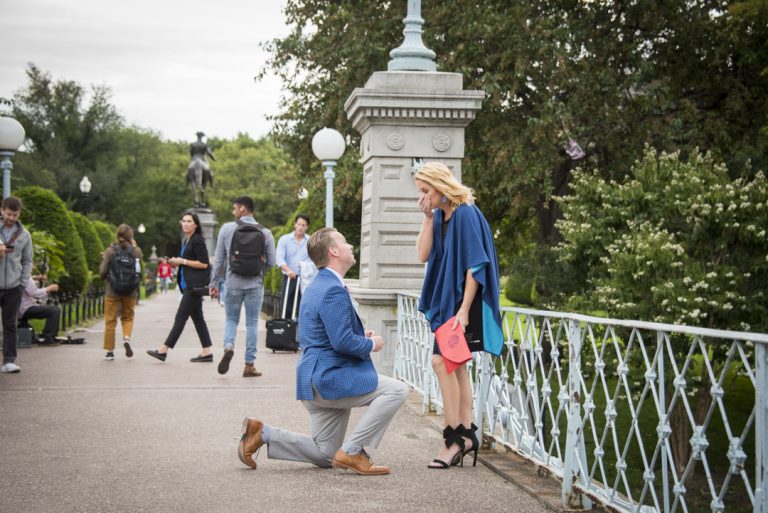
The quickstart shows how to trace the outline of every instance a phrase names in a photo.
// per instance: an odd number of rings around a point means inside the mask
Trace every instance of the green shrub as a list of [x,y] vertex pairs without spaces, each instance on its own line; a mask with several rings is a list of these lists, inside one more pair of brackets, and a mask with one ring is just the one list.
[[526,305],[533,305],[532,293],[534,282],[533,278],[529,275],[515,273],[507,277],[504,292],[506,298],[514,303]]
[[81,214],[73,211],[71,215],[81,239],[84,247],[88,268],[91,273],[98,275],[99,266],[101,262],[101,254],[104,248],[97,232],[91,220]]
[[101,244],[101,249],[102,251],[112,243],[116,238],[116,232],[117,228],[115,226],[103,221],[96,220],[91,222],[92,223],[99,237]]
[[18,189],[15,193],[23,202],[22,222],[35,230],[46,231],[62,243],[64,250],[62,257],[67,275],[61,276],[60,285],[65,292],[82,292],[88,284],[88,268],[82,241],[71,217],[63,201],[52,191],[35,186]]

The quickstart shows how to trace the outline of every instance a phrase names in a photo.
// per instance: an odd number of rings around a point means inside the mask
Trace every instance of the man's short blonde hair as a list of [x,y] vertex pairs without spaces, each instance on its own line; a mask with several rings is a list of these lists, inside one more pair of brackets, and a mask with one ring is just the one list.
[[326,227],[318,230],[310,237],[307,243],[307,251],[310,258],[318,269],[325,268],[328,264],[328,251],[330,247],[334,245],[335,241],[333,234],[338,231],[332,227]]

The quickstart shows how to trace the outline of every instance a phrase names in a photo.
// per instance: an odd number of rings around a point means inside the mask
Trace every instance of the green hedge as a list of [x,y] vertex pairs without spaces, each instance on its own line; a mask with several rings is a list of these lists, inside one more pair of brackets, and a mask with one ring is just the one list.
[[60,278],[60,284],[63,290],[69,292],[82,292],[88,284],[88,268],[83,244],[73,221],[63,201],[52,191],[37,186],[20,188],[14,194],[23,200],[22,222],[32,228],[47,232],[63,243],[64,251],[62,257],[67,275]]
[[98,220],[94,220],[92,223],[99,237],[101,244],[101,252],[112,243],[116,240],[116,233],[117,227],[113,225],[103,221]]
[[508,300],[521,305],[533,305],[532,291],[534,290],[534,279],[530,276],[515,273],[507,277],[504,289],[504,295]]
[[101,262],[101,254],[104,250],[101,240],[91,220],[79,213],[71,211],[71,215],[81,239],[84,247],[88,268],[94,275],[98,275],[99,266]]

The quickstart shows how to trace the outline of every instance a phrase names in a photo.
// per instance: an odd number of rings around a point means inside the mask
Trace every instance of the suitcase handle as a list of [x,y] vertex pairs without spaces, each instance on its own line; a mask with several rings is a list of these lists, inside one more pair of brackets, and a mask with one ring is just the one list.
[[[300,282],[301,278],[298,274],[296,277],[296,284],[293,302],[292,317],[293,321],[297,319],[297,313],[296,311],[298,295],[300,290]],[[290,285],[291,279],[289,278],[286,282],[286,288],[284,296],[282,312],[282,318],[286,319],[286,315],[288,300],[288,293],[290,289]]]

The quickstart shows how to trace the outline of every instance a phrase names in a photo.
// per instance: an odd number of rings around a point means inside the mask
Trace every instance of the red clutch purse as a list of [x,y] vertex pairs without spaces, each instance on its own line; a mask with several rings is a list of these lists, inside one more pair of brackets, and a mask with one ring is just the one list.
[[445,363],[447,373],[451,373],[457,368],[469,361],[472,357],[461,326],[458,323],[455,330],[451,328],[455,319],[455,316],[449,319],[435,331],[435,335],[440,351]]

